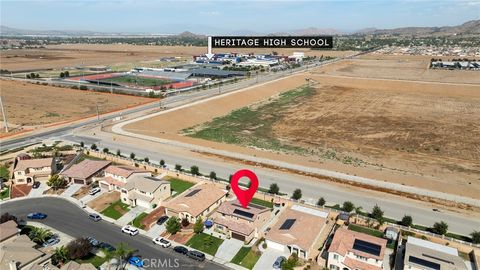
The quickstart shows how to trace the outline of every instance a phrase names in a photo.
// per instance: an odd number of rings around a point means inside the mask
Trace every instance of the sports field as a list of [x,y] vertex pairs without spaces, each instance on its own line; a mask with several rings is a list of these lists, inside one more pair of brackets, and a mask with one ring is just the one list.
[[101,80],[101,81],[106,82],[111,82],[116,83],[121,85],[136,86],[160,86],[172,83],[172,81],[168,80],[160,79],[156,78],[152,78],[137,76],[133,76],[127,75],[125,76],[121,76],[106,78]]

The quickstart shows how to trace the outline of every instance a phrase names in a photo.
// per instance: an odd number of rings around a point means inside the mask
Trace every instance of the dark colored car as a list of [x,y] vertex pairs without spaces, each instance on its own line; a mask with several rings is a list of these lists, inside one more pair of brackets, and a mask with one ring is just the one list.
[[35,213],[29,213],[27,216],[28,219],[44,219],[48,216],[46,214],[38,212],[33,212]]
[[277,258],[273,265],[273,269],[282,269],[282,266],[283,264],[286,260],[287,259],[283,256],[281,256]]
[[204,261],[205,259],[205,254],[194,250],[190,251],[186,254],[186,255],[191,258],[199,261]]
[[159,225],[161,225],[166,222],[169,218],[168,216],[163,216],[159,218],[156,223]]
[[99,249],[105,249],[111,252],[115,251],[116,249],[115,247],[107,243],[103,242],[104,243],[100,243],[98,246]]
[[32,188],[36,189],[40,186],[40,182],[36,181],[35,181],[32,186]]
[[175,252],[183,254],[187,254],[189,252],[188,249],[182,246],[175,246],[173,249]]

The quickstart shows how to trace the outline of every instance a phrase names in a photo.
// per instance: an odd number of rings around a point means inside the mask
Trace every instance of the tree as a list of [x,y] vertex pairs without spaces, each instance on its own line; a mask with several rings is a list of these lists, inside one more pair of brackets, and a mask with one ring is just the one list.
[[298,262],[298,255],[295,253],[293,253],[282,265],[282,270],[293,270],[296,266]]
[[115,258],[116,254],[115,251],[110,250],[105,248],[102,249],[102,250],[104,257],[105,262],[106,260],[107,265],[107,269],[110,270],[111,262],[112,259]]
[[55,265],[63,264],[66,263],[69,259],[68,249],[64,246],[63,245],[60,247],[55,248],[52,258],[52,263]]
[[59,75],[60,78],[64,78],[65,76],[64,72],[61,72]]
[[149,162],[149,158],[147,157],[145,157],[144,160],[144,162],[148,163]]
[[448,229],[448,224],[445,222],[443,221],[438,222],[434,223],[433,227],[431,228],[432,232],[441,235],[445,235],[447,233]]
[[17,217],[8,213],[9,212],[6,212],[0,216],[0,224],[8,221],[12,220],[16,222],[17,222]]
[[84,142],[82,140],[80,143],[81,148],[82,147],[84,147]]
[[354,210],[354,208],[355,208],[353,203],[349,201],[345,201],[343,204],[342,210],[346,212],[350,212]]
[[93,150],[97,150],[97,145],[96,144],[92,144],[90,148]]
[[317,205],[320,206],[324,206],[326,202],[324,198],[322,197],[321,196],[317,202]]
[[88,240],[84,238],[78,238],[74,240],[73,240],[67,244],[67,248],[70,259],[74,260],[77,259],[82,258],[86,256],[90,253],[92,249],[92,245],[89,240]]
[[480,244],[480,231],[473,231],[470,235],[472,239],[472,243],[476,244]]
[[29,238],[33,241],[39,244],[42,244],[49,238],[54,234],[48,229],[37,227],[33,227],[29,233]]
[[200,175],[199,169],[198,166],[194,166],[196,165],[192,166],[191,165],[190,172],[194,175]]
[[300,189],[295,189],[292,196],[292,199],[298,200],[302,197],[302,193]]
[[133,254],[134,250],[124,243],[120,243],[117,247],[117,248],[114,254],[115,254],[115,256],[118,260],[121,266],[121,269],[125,269],[126,260]]
[[107,154],[109,151],[109,149],[107,148],[103,148],[102,152],[103,150],[103,153]]
[[194,232],[198,234],[199,233],[203,232],[204,226],[203,221],[201,217],[199,217],[195,223],[193,228]]
[[163,167],[165,165],[165,161],[162,159],[161,159],[159,164],[161,164],[159,165]]
[[119,156],[121,155],[121,151],[118,149],[117,148],[116,155]]
[[165,226],[168,233],[169,232],[171,234],[175,234],[181,230],[180,223],[179,219],[177,217],[173,216],[167,220],[167,221]]
[[131,159],[135,159],[135,153],[132,152],[130,155],[130,157]]
[[175,164],[175,170],[180,171],[182,170],[182,165],[178,164]]
[[381,220],[383,219],[383,215],[384,213],[378,205],[377,204],[373,207],[371,215],[374,219]]
[[216,180],[217,178],[216,173],[213,171],[211,171],[209,175],[209,178],[213,180]]
[[401,221],[400,220],[400,224],[407,227],[411,227],[413,223],[413,220],[411,216],[409,215],[404,215]]
[[69,77],[70,76],[69,71],[65,71],[64,74],[65,77]]
[[269,188],[269,191],[268,192],[272,194],[279,194],[279,187],[276,183],[272,183]]
[[57,175],[59,174],[55,174],[51,176],[47,182],[47,185],[51,187],[55,190],[60,189],[58,188],[63,188],[67,185],[67,181],[61,176]]

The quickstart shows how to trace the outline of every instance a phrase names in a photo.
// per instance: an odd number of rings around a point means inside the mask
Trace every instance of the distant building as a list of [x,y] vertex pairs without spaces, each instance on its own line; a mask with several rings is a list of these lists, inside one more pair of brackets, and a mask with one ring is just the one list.
[[39,159],[19,159],[13,171],[14,184],[33,184],[34,181],[47,180],[52,173],[55,167],[53,158],[43,158]]

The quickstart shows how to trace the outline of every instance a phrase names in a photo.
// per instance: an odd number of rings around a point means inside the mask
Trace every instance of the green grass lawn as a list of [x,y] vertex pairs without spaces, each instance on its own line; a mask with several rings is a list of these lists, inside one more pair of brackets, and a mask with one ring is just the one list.
[[215,255],[220,245],[222,244],[223,240],[219,238],[214,237],[204,233],[199,233],[201,234],[196,234],[187,242],[187,246],[189,246],[196,249],[204,252],[213,256]]
[[270,201],[268,201],[256,198],[252,198],[251,203],[252,203],[263,206],[267,207],[272,209],[273,207],[273,203]]
[[10,188],[8,187],[4,188],[0,193],[0,200],[3,200],[9,198],[10,194]]
[[141,224],[141,222],[148,214],[144,212],[140,213],[133,221],[133,226],[134,226],[140,229],[144,229],[144,225]]
[[153,78],[142,77],[138,76],[122,76],[118,77],[114,77],[100,80],[104,82],[109,82],[121,84],[136,84],[144,86],[159,86],[171,83],[171,81]]
[[90,263],[96,267],[97,268],[98,268],[106,261],[105,258],[98,256],[95,255],[91,253],[88,255],[80,259],[74,260],[78,263]]
[[258,260],[260,256],[251,249],[251,247],[242,247],[237,253],[234,257],[231,262],[246,268],[251,269],[254,267]]
[[10,179],[10,173],[8,169],[5,165],[1,165],[0,168],[0,177],[1,177],[6,180]]
[[180,194],[186,190],[196,184],[176,178],[171,177],[173,178],[166,178],[168,179],[165,179],[169,181],[171,185],[171,189],[177,193],[174,196],[174,197]]
[[383,233],[380,231],[373,229],[372,229],[365,227],[352,224],[351,223],[348,227],[348,229],[354,231],[363,233],[377,237],[382,238],[383,238]]
[[129,207],[128,205],[123,203],[119,200],[118,200],[102,211],[101,214],[102,214],[108,217],[112,218],[116,220],[120,218],[120,217],[124,215],[115,209],[117,208],[120,208],[124,210],[125,210],[126,213],[129,209]]

